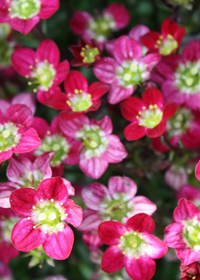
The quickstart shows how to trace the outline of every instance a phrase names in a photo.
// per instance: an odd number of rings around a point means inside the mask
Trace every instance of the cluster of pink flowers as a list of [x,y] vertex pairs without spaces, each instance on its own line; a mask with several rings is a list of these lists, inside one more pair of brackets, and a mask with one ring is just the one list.
[[[123,4],[113,3],[95,17],[84,11],[76,11],[69,22],[73,32],[80,36],[78,44],[68,47],[75,57],[71,63],[72,67],[84,66],[92,69],[95,79],[92,83],[79,71],[70,69],[70,62],[66,59],[61,61],[60,51],[54,40],[46,39],[41,41],[36,50],[18,45],[12,38],[11,28],[25,34],[36,28],[39,21],[50,17],[59,9],[59,0],[2,0],[0,4],[0,34],[8,44],[7,49],[9,56],[0,68],[0,72],[5,69],[4,77],[11,76],[15,71],[28,80],[27,84],[32,87],[37,97],[26,92],[20,94],[9,100],[0,100],[0,165],[6,167],[7,182],[0,182],[0,261],[6,265],[22,251],[30,253],[34,250],[44,253],[46,259],[64,260],[70,256],[74,242],[74,233],[69,224],[78,229],[83,235],[83,240],[91,252],[91,259],[95,261],[100,260],[100,270],[91,279],[101,279],[102,275],[119,272],[122,279],[151,280],[156,270],[156,259],[162,258],[168,252],[168,247],[175,248],[177,258],[181,261],[181,280],[200,279],[200,190],[188,182],[187,168],[193,171],[196,165],[195,176],[200,180],[200,162],[196,164],[199,158],[200,130],[200,40],[192,40],[180,51],[186,28],[180,26],[172,19],[166,17],[161,26],[161,32],[151,31],[147,26],[139,25],[132,28],[130,32],[109,41],[111,33],[126,27],[130,19],[130,14]],[[136,194],[138,188],[132,177],[126,175],[127,169],[134,170],[131,149],[137,149],[136,142],[126,142],[138,140],[146,136],[149,147],[163,158],[168,151],[170,155],[166,166],[165,181],[173,190],[178,203],[173,215],[173,222],[166,227],[163,241],[160,233],[155,232],[155,222],[151,216],[157,209],[157,205],[145,196]],[[74,202],[75,189],[69,180],[65,178],[65,168],[76,165],[87,177],[97,180],[108,174],[108,187],[98,182],[92,182],[81,189],[84,210]],[[50,125],[46,119],[36,115],[36,98],[42,105],[55,109]],[[124,131],[116,135],[118,123],[113,119],[117,114],[122,118]],[[0,262],[0,275],[11,277],[9,272]],[[65,279],[58,275],[49,279]],[[113,170],[114,177],[109,170],[109,165]],[[106,250],[102,249],[102,245],[108,245]],[[189,151],[184,158],[184,149]],[[37,258],[32,263],[40,263]],[[6,247],[7,253],[3,254]]]

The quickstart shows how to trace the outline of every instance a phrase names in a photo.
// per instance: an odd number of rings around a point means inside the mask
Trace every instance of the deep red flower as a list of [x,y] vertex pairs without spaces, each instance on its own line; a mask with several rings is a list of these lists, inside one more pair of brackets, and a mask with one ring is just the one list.
[[166,125],[166,121],[173,116],[177,109],[177,104],[173,102],[164,105],[164,101],[162,93],[158,89],[154,88],[148,88],[143,94],[142,99],[135,97],[131,97],[127,99],[122,102],[122,115],[128,120],[133,122],[125,128],[124,133],[127,140],[136,140],[146,135],[151,138],[157,137],[163,134],[165,130]]
[[184,265],[182,262],[180,266],[181,274],[181,280],[200,280],[200,267],[199,262],[194,262],[188,265]]

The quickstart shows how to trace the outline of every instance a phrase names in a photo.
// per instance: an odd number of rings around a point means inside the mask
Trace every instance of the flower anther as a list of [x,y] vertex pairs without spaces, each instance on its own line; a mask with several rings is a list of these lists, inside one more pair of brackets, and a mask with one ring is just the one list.
[[68,94],[69,98],[69,100],[67,100],[67,104],[71,107],[73,112],[79,112],[88,110],[92,105],[91,94],[83,92],[82,90],[75,89],[74,93],[76,94],[70,95],[72,94]]
[[139,256],[143,254],[144,250],[144,247],[147,245],[142,237],[142,234],[136,231],[127,231],[124,235],[120,237],[120,242],[118,245],[118,247],[122,249],[122,253],[127,256],[130,257],[139,258]]
[[99,49],[97,47],[93,47],[87,44],[86,46],[81,48],[81,52],[80,54],[83,58],[83,62],[86,63],[91,63],[95,62],[95,56],[100,54]]
[[161,36],[160,35],[159,40],[156,41],[156,43],[155,47],[158,48],[159,48],[159,53],[163,55],[168,55],[176,49],[178,48],[178,43],[175,39],[171,34],[168,34],[166,38],[163,38],[163,36]]
[[138,119],[140,127],[141,126],[143,126],[147,128],[153,128],[157,126],[161,121],[163,116],[163,112],[160,110],[156,104],[152,104],[154,105],[149,105],[149,108],[146,108],[145,105],[142,109],[144,110],[138,112],[138,115],[135,117]]

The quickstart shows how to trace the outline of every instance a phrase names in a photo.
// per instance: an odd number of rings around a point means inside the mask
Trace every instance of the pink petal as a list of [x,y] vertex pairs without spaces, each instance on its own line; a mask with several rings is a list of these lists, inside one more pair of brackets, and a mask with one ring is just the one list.
[[78,141],[74,140],[73,139],[70,143],[70,147],[71,145],[68,155],[68,157],[62,161],[68,165],[75,165],[79,163],[80,154],[82,146],[82,143]]
[[19,186],[11,182],[7,182],[3,183],[0,183],[0,204],[2,208],[8,208],[12,207],[10,205],[10,196],[13,191],[19,188]]
[[134,181],[129,178],[129,177],[124,176],[122,177],[118,176],[114,176],[109,179],[108,186],[110,194],[113,198],[118,197],[119,197],[119,194],[123,194],[123,201],[127,201],[134,197],[137,191],[137,186]]
[[63,230],[62,230],[47,236],[47,239],[44,241],[43,246],[45,253],[52,258],[58,260],[62,260],[68,258],[71,252],[73,246],[74,240],[74,236],[73,232],[70,227],[69,228],[66,224]]
[[27,106],[32,112],[32,114],[34,114],[36,110],[36,100],[34,95],[30,93],[22,93],[20,94],[19,94],[15,96],[14,97],[11,102],[11,104],[23,104]]
[[124,61],[136,59],[137,61],[142,55],[142,47],[140,44],[140,43],[133,39],[128,37],[129,36],[122,36],[118,39],[116,40],[114,50],[114,56],[120,65],[123,64]]
[[131,278],[131,279],[138,280],[149,280],[154,276],[156,269],[156,264],[154,260],[147,256],[139,256],[139,258],[128,258],[127,256],[125,263],[125,267],[126,271]]
[[175,222],[179,222],[181,223],[186,220],[192,219],[196,216],[200,218],[200,211],[197,206],[196,206],[192,203],[183,198],[182,197],[179,201],[178,206],[174,211],[174,218]]
[[96,82],[92,83],[89,87],[88,91],[92,96],[92,100],[96,100],[100,98],[109,90],[109,86],[101,82]]
[[125,137],[128,141],[137,140],[143,137],[146,133],[146,129],[143,127],[138,125],[138,123],[133,123],[129,125],[124,129],[124,133]]
[[53,64],[56,69],[58,65],[60,60],[60,54],[59,50],[57,46],[54,42],[55,41],[49,40],[43,40],[39,45],[36,52],[36,58],[40,61],[38,62],[42,62],[46,60],[49,62],[47,63]]
[[200,181],[200,160],[199,160],[196,166],[195,170],[195,174],[196,178]]
[[70,65],[68,61],[66,60],[62,62],[61,62],[58,66],[56,70],[56,76],[54,80],[54,85],[58,85],[64,81],[68,74],[70,69]]
[[137,40],[135,41],[140,41],[141,37],[150,31],[150,30],[147,26],[139,24],[140,25],[136,25],[135,27],[131,29],[129,33],[129,37],[132,37],[130,38]]
[[118,222],[114,221],[105,221],[99,225],[98,232],[99,238],[100,236],[101,241],[107,245],[112,245],[119,244],[120,240],[120,237],[124,235],[128,230],[126,226]]
[[95,63],[94,70],[93,68],[95,76],[101,81],[110,84],[112,84],[115,78],[116,68],[119,66],[115,59],[109,57],[105,57]]
[[102,220],[100,216],[97,211],[92,210],[88,209],[85,209],[83,213],[83,221],[81,225],[78,229],[81,231],[87,232],[92,231],[97,231],[99,225],[102,221]]
[[182,248],[186,246],[186,244],[183,240],[182,233],[183,235],[183,230],[184,226],[181,224],[176,223],[172,223],[165,228],[165,232],[164,241],[167,246],[173,248]]
[[0,99],[0,106],[1,110],[0,108],[2,115],[5,115],[7,110],[10,106],[10,102],[7,101],[2,99],[1,101]]
[[81,116],[76,118],[69,121],[66,121],[61,118],[60,119],[60,128],[61,130],[64,134],[73,138],[74,137],[76,137],[76,133],[82,129],[84,125],[85,124],[89,124],[90,122],[87,116],[83,115]]
[[145,248],[145,253],[150,257],[154,259],[158,259],[164,256],[167,252],[168,248],[165,244],[165,243],[155,236],[151,235],[152,234],[143,233],[142,236],[147,244],[146,244],[147,246]]
[[21,104],[13,104],[15,105],[11,105],[7,111],[5,116],[7,119],[8,120],[13,122],[13,123],[25,126],[31,126],[32,122],[33,122],[33,118],[31,110],[25,105]]
[[93,183],[88,186],[82,189],[82,190],[81,194],[84,202],[87,207],[93,210],[97,210],[98,211],[101,207],[100,208],[100,204],[105,198],[110,196],[109,193],[108,189],[103,185],[99,183]]
[[54,199],[54,200],[59,202],[60,203],[64,204],[67,202],[68,196],[68,191],[61,177],[55,177],[53,178],[49,178],[42,181],[39,185],[37,190],[38,196],[39,199],[48,200]]
[[32,216],[33,206],[35,206],[36,205],[38,200],[37,197],[37,193],[35,189],[29,188],[20,188],[11,193],[10,200],[11,207],[14,212],[18,215],[24,217]]
[[110,5],[105,9],[106,13],[108,13],[112,15],[115,21],[116,27],[120,29],[125,27],[128,23],[130,19],[130,14],[123,4],[119,3],[114,3]]
[[64,221],[71,224],[75,227],[79,227],[81,225],[83,218],[83,212],[82,208],[74,203],[73,200],[69,199],[65,205],[63,206],[65,209],[65,213],[68,214]]
[[33,227],[35,226],[32,220],[26,219],[25,218],[16,223],[12,231],[11,238],[13,244],[19,251],[28,252],[31,250],[35,249],[41,245],[44,241],[46,239],[46,235],[38,226],[35,230]]
[[37,132],[40,138],[44,138],[46,135],[49,130],[50,132],[50,127],[46,120],[43,119],[39,117],[34,117],[32,126]]
[[82,35],[85,31],[88,23],[91,18],[92,18],[90,14],[86,12],[80,11],[76,11],[73,15],[73,16],[69,23],[70,27],[75,34]]
[[52,176],[52,172],[51,168],[50,163],[55,154],[54,152],[48,152],[44,153],[35,160],[33,164],[33,169],[34,179],[37,181],[41,181]]
[[92,157],[88,159],[86,155],[82,153],[81,155],[81,159],[80,160],[79,165],[82,171],[88,176],[94,179],[98,179],[103,175],[106,170],[108,166],[108,162],[100,157]]
[[112,122],[109,116],[107,115],[105,116],[99,121],[97,121],[91,120],[91,124],[97,125],[99,126],[101,130],[103,130],[106,135],[107,135],[111,134],[113,129]]
[[31,18],[32,19],[25,20],[17,18],[13,18],[10,20],[10,24],[12,28],[24,34],[25,35],[29,33],[33,28],[40,20],[39,16],[37,15]]
[[32,172],[32,165],[31,161],[27,158],[23,157],[13,157],[9,160],[9,164],[7,170],[7,176],[10,181],[24,185],[26,180],[27,181],[28,181],[27,174],[31,174]]
[[36,52],[31,49],[27,48],[21,48],[14,51],[14,52],[11,57],[12,63],[13,66],[18,73],[23,76],[31,76],[32,71],[33,71],[31,67],[30,69],[30,66],[34,67],[35,65]]
[[4,161],[12,157],[13,153],[13,151],[11,150],[6,150],[8,151],[0,152],[0,164]]
[[186,265],[188,265],[194,262],[199,261],[200,257],[200,250],[196,251],[194,249],[190,248],[182,248],[184,249],[179,248],[181,249],[176,249],[176,253],[178,258]]
[[161,56],[159,54],[155,53],[151,54],[146,55],[142,60],[141,58],[141,62],[147,65],[147,70],[150,72],[154,66],[158,63],[161,58]]
[[125,148],[118,137],[119,136],[114,135],[110,135],[106,137],[108,138],[106,139],[110,142],[109,143],[106,149],[106,150],[103,155],[103,158],[110,163],[117,163],[121,161],[128,156],[127,151],[126,152]]
[[20,141],[17,145],[14,151],[16,153],[24,153],[29,152],[39,147],[41,143],[40,138],[38,136],[37,132],[32,128],[27,128],[23,133],[20,139]]
[[149,215],[151,215],[155,212],[157,208],[156,204],[155,204],[145,197],[143,196],[138,196],[134,197],[132,201],[134,206],[134,215],[135,215],[139,213],[145,213]]
[[121,251],[117,246],[111,246],[105,251],[103,256],[102,258],[101,265],[101,269],[106,272],[109,273],[113,273],[123,268],[124,266],[124,256]]
[[115,104],[131,96],[134,91],[134,87],[133,86],[127,87],[128,88],[118,85],[118,82],[115,82],[111,84],[110,90],[108,94],[108,102],[111,104]]
[[83,74],[78,71],[71,71],[68,75],[64,83],[64,85],[66,92],[70,93],[74,93],[76,89],[77,90],[82,90],[82,91],[87,93],[88,91],[88,84],[87,80],[84,76]]
[[42,5],[41,6],[40,14],[39,14],[42,19],[46,19],[52,16],[59,8],[59,0],[50,0],[52,1],[46,0],[41,0]]
[[138,214],[133,216],[134,217],[129,218],[127,222],[126,223],[127,228],[130,230],[141,232],[146,232],[151,234],[155,229],[155,224],[153,220],[149,215],[142,213]]

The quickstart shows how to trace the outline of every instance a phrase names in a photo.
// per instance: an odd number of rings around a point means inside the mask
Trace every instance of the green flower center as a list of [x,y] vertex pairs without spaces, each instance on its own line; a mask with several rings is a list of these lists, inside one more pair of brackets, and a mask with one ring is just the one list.
[[169,34],[168,33],[167,38],[163,39],[163,36],[160,36],[160,38],[156,43],[156,48],[159,48],[159,53],[163,55],[168,55],[174,50],[179,47],[177,42],[171,34]]
[[116,25],[112,15],[108,14],[105,14],[101,16],[98,16],[95,18],[90,19],[89,23],[88,24],[87,31],[90,35],[90,37],[97,40],[97,41],[101,41],[104,42],[110,33],[112,31],[116,29]]
[[81,90],[76,89],[75,91],[75,95],[71,96],[71,94],[68,94],[69,98],[69,101],[68,99],[67,104],[71,107],[73,112],[79,112],[88,110],[92,105],[91,96],[91,94],[86,93]]
[[80,55],[83,57],[83,62],[86,63],[91,63],[95,62],[95,58],[97,54],[98,55],[100,54],[98,48],[94,48],[88,45],[84,46],[86,47],[82,47]]
[[25,20],[30,19],[38,14],[40,10],[41,6],[41,1],[39,0],[12,0],[10,4],[9,13],[10,11],[10,17],[13,18],[17,18]]
[[[46,60],[42,62],[37,62],[37,64],[35,68],[34,68],[31,76],[34,80],[33,82],[29,82],[29,85],[36,84],[38,84],[40,89],[47,91],[53,84],[53,81],[56,75],[56,72],[53,65],[51,64]],[[30,68],[33,68],[32,64],[31,66],[30,64]]]
[[143,254],[144,254],[144,250],[146,245],[146,243],[142,237],[142,234],[138,232],[134,231],[129,231],[131,232],[127,232],[122,236],[120,238],[120,244],[117,246],[122,249],[122,253],[125,255],[129,257],[136,257],[136,258]]
[[53,233],[54,232],[62,231],[64,228],[64,224],[63,220],[65,219],[68,214],[65,214],[64,209],[62,206],[62,203],[60,203],[52,199],[46,201],[40,200],[33,208],[32,214],[32,218],[35,224],[34,228],[38,227],[38,226],[45,232]]
[[9,122],[8,123],[0,124],[0,152],[8,150],[12,148],[13,147],[17,147],[15,146],[19,143],[21,136],[21,135],[17,133],[18,131],[18,129],[13,123]]
[[174,84],[181,92],[185,93],[194,94],[200,92],[200,60],[199,60],[195,62],[190,62],[189,60],[186,64],[180,63],[176,71],[175,76]]
[[86,156],[88,160],[90,158],[93,157],[100,157],[102,153],[106,150],[108,144],[108,140],[106,139],[104,131],[100,130],[100,127],[96,125],[86,125],[78,132],[77,133],[76,137],[81,138],[82,142],[83,141],[86,152]]
[[67,158],[70,147],[69,143],[67,142],[66,138],[63,137],[57,134],[53,134],[55,135],[45,135],[47,136],[43,139],[39,148],[35,150],[35,155],[37,155],[38,156],[43,154],[44,152],[51,151],[55,152],[55,154],[50,164],[54,167],[54,166],[58,166],[63,160]]
[[126,87],[133,86],[135,86],[139,84],[145,80],[148,76],[149,74],[147,70],[146,71],[147,65],[138,61],[134,60],[132,61],[124,61],[122,65],[117,67],[116,70],[116,79],[118,79],[119,83],[119,85]]
[[188,248],[192,248],[196,251],[199,251],[200,249],[200,223],[197,219],[197,217],[196,217],[192,220],[184,221],[183,223],[185,227],[184,226],[183,233],[183,239],[186,243]]
[[124,218],[129,217],[130,217],[133,212],[133,203],[128,201],[124,202],[124,197],[126,196],[122,193],[123,194],[117,194],[117,195],[116,199],[105,198],[105,200],[101,202],[101,205],[104,209],[100,211],[101,216],[104,221],[107,220],[113,220],[121,222],[123,222]]
[[182,134],[190,127],[190,123],[193,119],[193,117],[190,110],[186,108],[179,108],[174,116],[169,120],[168,119],[167,125],[167,129],[170,133],[169,137],[172,136]]
[[149,105],[149,109],[145,109],[147,108],[144,106],[142,111],[138,111],[138,116],[135,117],[138,119],[140,127],[141,126],[143,126],[147,128],[153,128],[157,126],[161,121],[163,116],[163,112],[160,110],[156,104],[152,105]]

